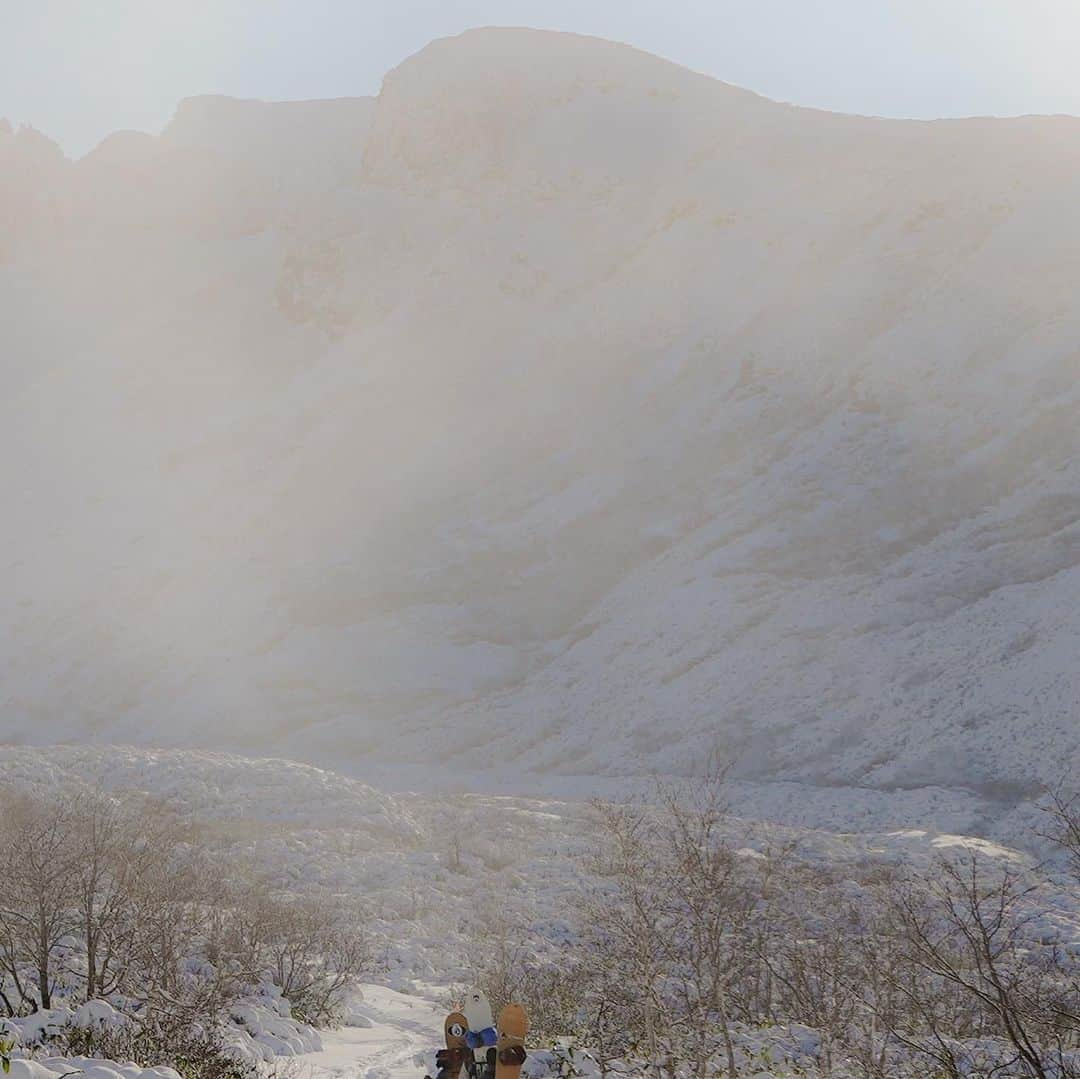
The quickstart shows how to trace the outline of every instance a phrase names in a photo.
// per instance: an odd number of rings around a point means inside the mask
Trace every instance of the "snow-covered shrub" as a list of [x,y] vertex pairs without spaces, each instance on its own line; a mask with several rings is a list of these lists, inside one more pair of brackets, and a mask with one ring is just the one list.
[[316,1026],[334,1023],[348,994],[374,965],[372,949],[362,928],[360,915],[353,905],[341,901],[312,897],[279,898],[262,887],[255,887],[236,896],[228,912],[222,946],[233,961],[251,977],[267,974],[299,1019]]
[[[280,897],[265,882],[255,888],[241,865],[234,865],[235,880],[226,878],[207,860],[210,847],[193,822],[139,797],[118,798],[87,789],[48,797],[3,792],[0,810],[0,1013],[14,1018],[24,1048],[83,1057],[118,1055],[149,1065],[170,1065],[181,1074],[236,1079],[279,1054],[293,1055],[318,1048],[318,1035],[291,1015],[321,1023],[331,1022],[346,993],[370,966],[371,952],[355,911],[347,904],[308,896]],[[252,994],[267,996],[251,1005],[259,1028],[237,1023],[232,1013]]]
[[[948,1074],[972,1075],[982,1072],[1063,1079],[1080,1075],[1076,1057],[1080,1041],[1080,971],[1074,958],[1042,938],[1038,885],[1029,874],[1011,866],[987,866],[974,851],[941,858],[929,874],[907,881],[889,900],[910,969],[909,978],[921,1003],[892,1033],[905,1044]],[[956,1012],[924,1006],[937,994],[960,999],[962,1022],[956,1022]]]
[[1059,940],[1040,903],[1044,880],[1030,870],[963,845],[942,843],[937,856],[891,867],[876,860],[844,867],[806,861],[791,846],[742,848],[730,843],[719,775],[694,786],[660,789],[651,804],[598,805],[598,875],[577,916],[572,957],[538,967],[521,949],[506,951],[489,941],[488,992],[538,1000],[538,1036],[546,1038],[556,1026],[573,1039],[575,1058],[556,1051],[557,1066],[569,1073],[594,1064],[599,1074],[645,1071],[659,1075],[823,1075],[882,1079],[904,1077],[1073,1079],[1080,1061],[1080,959]]
[[94,1057],[112,1060],[135,1060],[143,1067],[168,1066],[185,1079],[258,1079],[259,1071],[255,1064],[234,1051],[219,1028],[205,1028],[180,1022],[166,1022],[159,1018],[151,1023],[134,1023],[123,1026],[97,1029],[74,1026],[66,1028],[62,1036],[53,1042],[51,1048],[69,1057]]

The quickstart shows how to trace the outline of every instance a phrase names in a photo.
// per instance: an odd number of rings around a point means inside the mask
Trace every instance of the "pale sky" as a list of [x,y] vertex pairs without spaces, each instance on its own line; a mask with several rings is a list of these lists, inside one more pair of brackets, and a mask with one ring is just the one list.
[[77,157],[117,128],[160,132],[180,98],[205,92],[271,100],[375,94],[385,72],[432,39],[482,25],[514,25],[578,31],[628,43],[776,99],[843,111],[913,117],[1080,112],[1080,0],[0,0],[0,116],[40,128]]

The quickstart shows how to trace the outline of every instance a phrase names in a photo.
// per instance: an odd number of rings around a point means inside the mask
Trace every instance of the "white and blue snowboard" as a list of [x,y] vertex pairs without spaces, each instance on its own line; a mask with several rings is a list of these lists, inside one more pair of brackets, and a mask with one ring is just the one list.
[[496,1047],[498,1035],[490,1003],[483,991],[475,990],[466,996],[463,1011],[468,1023],[468,1030],[466,1034],[466,1044],[474,1053],[478,1074],[481,1078],[493,1076],[496,1063]]

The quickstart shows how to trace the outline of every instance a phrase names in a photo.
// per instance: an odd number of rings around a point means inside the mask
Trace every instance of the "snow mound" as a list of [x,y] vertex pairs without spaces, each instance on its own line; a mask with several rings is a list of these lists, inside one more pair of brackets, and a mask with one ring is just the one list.
[[321,1051],[323,1047],[322,1037],[315,1028],[291,1018],[288,1004],[272,986],[266,986],[262,999],[253,999],[235,1003],[230,1010],[231,1025],[226,1031],[226,1042],[238,1056],[254,1063],[272,1063],[278,1057],[293,1057]]
[[179,1073],[168,1067],[141,1068],[137,1066],[90,1058],[60,1058],[50,1057],[37,1060],[13,1060],[9,1075],[14,1079],[53,1079],[57,1077],[77,1075],[84,1079],[180,1079]]
[[[240,839],[261,837],[270,842],[275,835],[312,831],[347,832],[354,847],[408,847],[417,840],[417,826],[399,801],[358,781],[306,764],[279,759],[250,759],[219,753],[196,751],[149,751],[127,747],[81,747],[69,745],[42,750],[9,746],[0,759],[0,780],[13,789],[48,795],[50,790],[72,790],[89,787],[150,797],[199,823],[213,826],[220,834]],[[245,837],[244,821],[251,825]]]

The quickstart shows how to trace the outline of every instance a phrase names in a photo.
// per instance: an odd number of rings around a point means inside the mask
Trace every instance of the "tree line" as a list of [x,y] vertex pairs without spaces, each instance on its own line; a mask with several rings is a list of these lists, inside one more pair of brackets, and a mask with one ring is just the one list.
[[[662,1079],[684,1076],[759,1074],[740,1049],[745,1033],[800,1025],[814,1030],[816,1075],[878,1079],[984,1079],[1027,1076],[1043,1079],[1080,1077],[1080,961],[1045,930],[1046,880],[1036,871],[962,847],[918,867],[869,862],[840,869],[806,863],[791,846],[749,853],[733,846],[721,770],[690,788],[660,787],[652,805],[595,805],[599,835],[596,882],[572,915],[577,937],[573,953],[559,962],[531,963],[521,948],[492,948],[484,979],[496,1002],[513,997],[525,1001],[542,1036],[572,1035],[574,1043],[588,1048],[601,1074],[646,1074]],[[1080,814],[1076,798],[1052,797],[1046,833],[1070,859],[1076,881],[1080,881]],[[572,1057],[564,1054],[566,1071],[575,1074]]]
[[[53,797],[0,793],[0,1016],[17,1017],[65,1004],[103,999],[123,1000],[128,1059],[137,1045],[145,1064],[173,1063],[165,1043],[190,1055],[192,1047],[178,1045],[199,1030],[209,1044],[233,1002],[267,981],[276,985],[298,1019],[318,1025],[332,1022],[345,994],[372,966],[372,949],[361,928],[360,912],[349,901],[280,894],[273,883],[232,864],[223,872],[193,821],[143,797],[114,797],[100,790]],[[108,1050],[102,1042],[119,1034],[67,1031],[79,1052]],[[191,1074],[215,1074],[204,1060]]]

